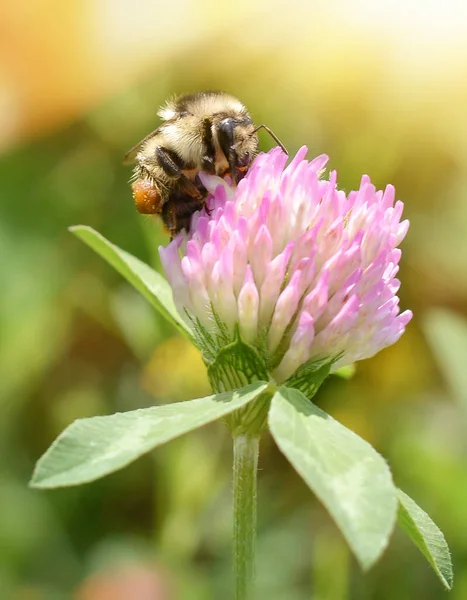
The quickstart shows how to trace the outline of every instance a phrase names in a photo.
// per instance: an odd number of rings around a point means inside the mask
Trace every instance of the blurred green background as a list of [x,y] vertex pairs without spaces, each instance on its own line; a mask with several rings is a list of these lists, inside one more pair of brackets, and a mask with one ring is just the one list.
[[[360,365],[353,380],[328,379],[315,401],[374,445],[389,461],[396,481],[439,523],[451,547],[455,571],[454,600],[467,598],[467,37],[467,12],[463,3],[382,1],[291,2],[258,0],[227,5],[208,0],[173,0],[169,5],[156,0],[32,0],[28,2],[2,0],[0,18],[0,598],[15,600],[207,600],[230,597],[230,440],[220,423],[175,441],[120,472],[88,486],[52,492],[29,491],[27,483],[35,461],[67,423],[78,418],[206,395],[208,387],[200,356],[107,265],[67,231],[69,224],[89,224],[123,248],[158,267],[158,245],[168,240],[158,224],[136,213],[121,159],[127,150],[157,124],[156,109],[172,93],[223,88],[245,101],[256,122],[266,122],[293,153],[305,143],[311,156],[327,152],[343,189],[354,189],[366,172],[379,188],[393,182],[412,225],[403,247],[401,305],[416,314],[401,341]],[[273,600],[436,600],[446,594],[417,549],[397,530],[382,561],[365,576],[349,554],[337,529],[268,437],[263,438],[259,480],[258,598]],[[271,140],[264,136],[261,148],[270,149]]]

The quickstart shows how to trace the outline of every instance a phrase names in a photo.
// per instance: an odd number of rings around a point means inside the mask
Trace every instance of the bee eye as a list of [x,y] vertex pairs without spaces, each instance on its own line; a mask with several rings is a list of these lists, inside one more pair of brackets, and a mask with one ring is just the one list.
[[228,160],[232,151],[234,143],[234,133],[235,123],[234,119],[230,118],[226,118],[219,123],[217,134],[219,144],[223,152]]
[[229,117],[222,120],[219,124],[219,131],[223,132],[224,134],[228,134],[229,132],[233,132],[235,125],[236,124],[234,119]]

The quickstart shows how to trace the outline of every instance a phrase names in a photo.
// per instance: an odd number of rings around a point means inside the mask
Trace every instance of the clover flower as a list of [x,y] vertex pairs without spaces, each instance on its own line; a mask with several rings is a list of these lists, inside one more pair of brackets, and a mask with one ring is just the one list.
[[448,544],[434,522],[413,500],[394,485],[389,466],[373,447],[314,404],[312,399],[329,373],[359,359],[367,358],[399,339],[412,315],[410,311],[399,313],[397,269],[401,254],[398,246],[408,230],[408,221],[401,221],[403,206],[389,185],[384,192],[378,191],[364,175],[359,190],[346,193],[337,189],[335,171],[326,180],[321,173],[328,157],[322,155],[310,162],[305,160],[306,148],[302,148],[286,168],[287,157],[278,149],[258,156],[237,188],[221,178],[200,174],[208,193],[207,209],[193,215],[189,234],[184,231],[159,252],[172,289],[160,274],[84,225],[71,230],[127,278],[178,329],[191,336],[202,352],[213,393],[201,398],[75,421],[58,437],[38,462],[31,481],[32,488],[55,488],[90,482],[124,467],[143,454],[179,436],[221,419],[233,435],[233,558],[236,599],[245,600],[254,597],[257,478],[261,434],[268,428],[280,451],[330,513],[363,569],[371,567],[386,548],[396,520],[423,553],[448,591],[452,586],[452,567]]
[[[201,173],[203,183],[209,192],[207,203],[210,210],[196,213],[193,217],[189,235],[182,231],[166,248],[160,248],[161,259],[178,309],[190,325],[201,348],[220,348],[239,338],[257,349],[270,375],[278,382],[285,381],[302,365],[309,362],[329,362],[332,371],[361,359],[368,358],[398,340],[413,315],[410,311],[399,312],[399,281],[396,277],[401,252],[398,248],[408,229],[408,220],[400,222],[404,203],[395,200],[395,189],[389,185],[384,192],[375,190],[368,176],[363,176],[359,189],[348,194],[337,188],[335,171],[326,179],[321,175],[329,157],[322,155],[309,162],[304,158],[307,150],[304,146],[287,167],[287,156],[278,148],[257,157],[246,176],[235,188],[221,178]],[[214,357],[205,356],[207,362]]]

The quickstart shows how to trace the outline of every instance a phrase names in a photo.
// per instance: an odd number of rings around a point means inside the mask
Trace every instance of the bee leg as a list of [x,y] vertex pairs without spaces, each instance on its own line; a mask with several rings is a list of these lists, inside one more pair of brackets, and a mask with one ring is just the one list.
[[174,152],[162,147],[156,147],[156,155],[160,166],[164,171],[168,177],[178,180],[182,188],[192,197],[201,201],[203,197],[202,195],[196,186],[183,172],[184,164],[178,155]]
[[200,203],[204,205],[205,203],[205,197],[198,188],[195,183],[194,183],[187,177],[182,173],[179,179],[180,188],[185,191],[188,196]]
[[182,174],[182,170],[184,167],[183,161],[176,153],[161,146],[157,146],[155,150],[155,154],[159,165],[163,170],[167,176],[174,179],[178,179]]
[[[212,131],[212,122],[211,118],[205,118],[203,122],[203,144],[205,149],[205,153],[202,159],[202,170],[209,174],[214,175],[216,174],[216,170],[215,159],[216,151],[213,140]],[[213,211],[207,205],[205,197],[203,200],[204,209],[209,217]]]
[[207,206],[206,199],[206,193],[203,195],[196,185],[183,174],[182,174],[180,178],[180,187],[192,198],[201,204],[205,211],[210,217],[212,210]]
[[[179,188],[191,199],[190,203],[199,203],[195,211],[203,206],[208,214],[211,212],[206,205],[205,195],[198,189],[197,185],[186,176],[183,172],[184,165],[181,159],[175,152],[160,146],[156,148],[156,155],[159,165],[164,171],[168,177],[177,181]],[[172,240],[180,229],[179,224],[180,214],[177,214],[173,209],[172,203],[164,209],[164,220],[169,230]]]
[[204,118],[203,123],[202,138],[204,149],[204,154],[202,158],[202,170],[210,174],[216,174],[215,163],[215,156],[216,152],[215,147],[213,142],[212,131],[212,122],[211,118]]
[[215,163],[214,158],[211,157],[207,155],[202,158],[202,170],[209,174],[215,174]]
[[208,216],[210,216],[212,211],[208,206],[206,200],[206,196],[201,193],[194,183],[191,182],[186,176],[182,174],[182,182],[181,187],[193,198],[201,203],[204,209]]
[[177,234],[180,229],[178,226],[178,221],[174,203],[169,201],[163,207],[162,212],[162,216],[165,227],[167,231],[170,235],[170,241],[172,241]]
[[[206,118],[203,123],[203,142],[206,152],[202,159],[202,170],[209,174],[214,175],[216,174],[215,161],[215,149],[212,137],[211,120],[212,119]],[[209,217],[213,211],[208,206],[204,197],[203,200],[203,208]]]

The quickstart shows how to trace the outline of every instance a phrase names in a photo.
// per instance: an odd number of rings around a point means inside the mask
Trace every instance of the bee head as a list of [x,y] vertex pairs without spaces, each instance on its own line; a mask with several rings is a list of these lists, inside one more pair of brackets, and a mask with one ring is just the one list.
[[218,124],[216,130],[217,138],[219,145],[229,164],[230,172],[232,178],[235,184],[241,171],[249,165],[256,153],[258,144],[258,139],[252,121],[250,117],[242,116],[238,118],[234,117],[224,117]]

